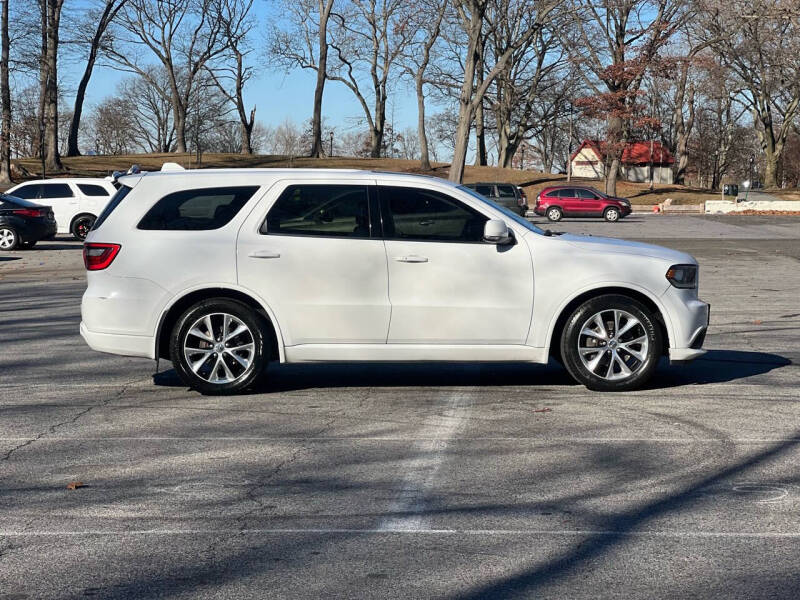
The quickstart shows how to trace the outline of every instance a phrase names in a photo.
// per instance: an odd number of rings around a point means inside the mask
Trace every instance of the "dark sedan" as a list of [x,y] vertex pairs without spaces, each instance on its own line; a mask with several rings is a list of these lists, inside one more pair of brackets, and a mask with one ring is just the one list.
[[51,207],[39,205],[16,197],[0,194],[0,251],[9,251],[18,248],[32,248],[40,239],[51,239],[55,236],[57,227]]

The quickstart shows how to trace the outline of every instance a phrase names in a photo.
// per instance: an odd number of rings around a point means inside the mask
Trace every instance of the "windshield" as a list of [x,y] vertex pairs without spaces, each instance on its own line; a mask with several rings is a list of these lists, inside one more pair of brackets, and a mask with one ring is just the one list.
[[529,230],[544,236],[544,231],[536,226],[525,218],[511,210],[490,200],[477,192],[465,186],[461,185],[458,189],[467,193],[473,197],[489,205],[493,208],[500,211],[517,223]]

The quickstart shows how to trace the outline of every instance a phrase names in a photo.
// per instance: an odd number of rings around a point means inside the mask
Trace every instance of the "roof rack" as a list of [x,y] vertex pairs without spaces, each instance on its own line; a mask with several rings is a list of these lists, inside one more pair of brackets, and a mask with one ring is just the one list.
[[112,183],[116,183],[119,178],[123,176],[130,175],[140,174],[142,172],[138,164],[133,164],[128,170],[127,172],[119,171],[115,171],[111,174],[110,178]]

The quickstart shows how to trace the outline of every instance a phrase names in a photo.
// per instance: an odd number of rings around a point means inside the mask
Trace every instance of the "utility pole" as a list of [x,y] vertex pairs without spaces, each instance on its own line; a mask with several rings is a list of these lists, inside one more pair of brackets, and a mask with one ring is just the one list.
[[334,152],[334,133],[332,129],[330,132],[330,149],[329,156],[333,158]]

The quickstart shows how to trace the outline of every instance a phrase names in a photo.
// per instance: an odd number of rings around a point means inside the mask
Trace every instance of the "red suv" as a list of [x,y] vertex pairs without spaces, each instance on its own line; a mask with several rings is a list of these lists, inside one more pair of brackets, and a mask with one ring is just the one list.
[[615,222],[631,213],[631,205],[628,199],[609,196],[591,187],[567,186],[547,187],[537,196],[534,211],[537,215],[545,216],[552,221],[558,221],[565,217],[603,217],[606,221]]

